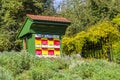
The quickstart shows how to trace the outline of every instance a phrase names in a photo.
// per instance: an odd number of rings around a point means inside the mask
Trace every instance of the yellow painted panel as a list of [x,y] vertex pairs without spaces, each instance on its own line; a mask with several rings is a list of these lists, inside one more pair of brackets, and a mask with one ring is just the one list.
[[60,56],[60,50],[54,50],[54,54],[58,56]]
[[48,50],[46,50],[42,49],[42,55],[48,55]]
[[41,44],[41,40],[39,39],[35,39],[35,44]]
[[52,40],[48,40],[48,49],[50,50],[54,50],[54,41]]
[[53,40],[48,40],[48,45],[53,45],[54,44]]

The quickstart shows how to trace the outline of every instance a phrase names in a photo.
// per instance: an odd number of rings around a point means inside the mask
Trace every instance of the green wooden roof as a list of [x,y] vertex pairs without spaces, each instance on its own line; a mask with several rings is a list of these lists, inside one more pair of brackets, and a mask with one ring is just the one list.
[[70,25],[71,22],[65,18],[59,17],[44,16],[35,15],[27,14],[26,20],[25,21],[22,27],[17,36],[17,38],[22,38],[26,36],[28,35],[26,34],[36,33],[47,34],[51,34],[64,35],[65,33],[66,28]]

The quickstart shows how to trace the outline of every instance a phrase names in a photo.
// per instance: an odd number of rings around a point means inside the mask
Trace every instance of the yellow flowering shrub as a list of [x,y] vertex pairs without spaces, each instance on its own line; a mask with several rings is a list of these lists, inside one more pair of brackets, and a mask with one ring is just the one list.
[[83,55],[81,56],[90,57],[100,58],[103,57],[101,58],[105,57],[106,59],[107,55],[107,51],[110,46],[114,45],[114,43],[120,40],[119,37],[120,39],[120,33],[117,28],[117,27],[112,24],[112,23],[108,21],[103,21],[105,22],[100,22],[95,25],[92,26],[88,28],[88,30],[86,32],[84,31],[77,33],[76,36],[72,37],[63,37],[63,49],[64,53],[69,54],[73,53],[72,52],[80,53]]

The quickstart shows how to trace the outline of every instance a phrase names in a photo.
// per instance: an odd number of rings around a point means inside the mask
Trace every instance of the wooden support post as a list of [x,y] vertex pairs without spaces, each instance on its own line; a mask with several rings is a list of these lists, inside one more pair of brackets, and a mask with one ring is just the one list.
[[27,45],[26,38],[24,38],[23,41],[23,49],[26,50],[27,50]]

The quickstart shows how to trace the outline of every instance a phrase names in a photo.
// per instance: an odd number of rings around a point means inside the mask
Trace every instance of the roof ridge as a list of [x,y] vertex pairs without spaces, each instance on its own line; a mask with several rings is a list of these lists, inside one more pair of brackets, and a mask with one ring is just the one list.
[[50,16],[46,16],[36,15],[30,14],[26,14],[27,17],[29,17],[34,20],[41,20],[48,21],[61,22],[70,23],[70,21],[63,17]]
[[46,17],[50,17],[61,18],[65,18],[63,17],[51,16],[39,15],[30,14],[26,14],[26,16],[37,16]]

